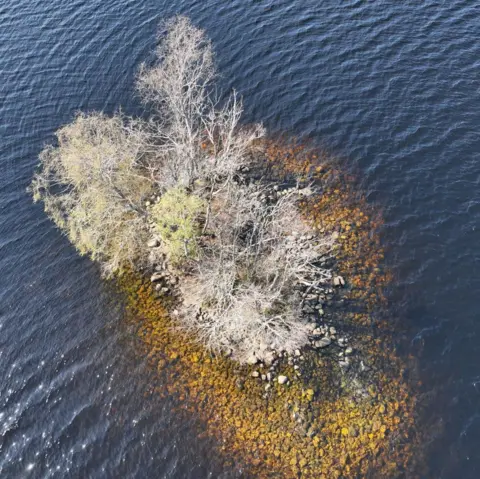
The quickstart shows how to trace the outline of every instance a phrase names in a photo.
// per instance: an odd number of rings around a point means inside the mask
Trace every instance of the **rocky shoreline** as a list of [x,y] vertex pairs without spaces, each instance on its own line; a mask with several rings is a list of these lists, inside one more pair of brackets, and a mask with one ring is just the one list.
[[[154,392],[178,400],[180,410],[204,419],[204,432],[218,440],[218,452],[232,468],[232,457],[248,477],[324,478],[373,477],[399,477],[419,464],[418,433],[415,429],[415,397],[411,383],[405,380],[406,365],[394,355],[387,335],[376,335],[367,326],[383,300],[378,291],[387,279],[380,269],[382,255],[377,236],[371,234],[377,226],[375,217],[350,189],[347,181],[343,195],[336,193],[346,177],[323,167],[318,180],[323,187],[321,196],[307,198],[304,206],[306,214],[322,220],[317,227],[337,234],[340,246],[331,259],[334,275],[315,292],[303,290],[302,307],[310,325],[309,345],[290,354],[272,352],[271,361],[251,357],[250,364],[241,365],[227,356],[209,353],[175,326],[175,303],[169,295],[180,295],[180,281],[163,262],[144,272],[144,278],[126,276],[123,281],[133,320],[140,318],[139,335],[154,367],[166,385]],[[382,323],[376,329],[383,330]]]
[[[258,378],[265,383],[265,396],[272,387],[272,383],[289,386],[290,382],[301,378],[305,359],[304,352],[312,350],[324,354],[327,350],[338,357],[338,364],[343,372],[353,369],[362,372],[369,371],[365,361],[352,346],[352,338],[346,333],[339,332],[339,322],[333,320],[333,315],[328,311],[332,304],[346,294],[342,291],[349,286],[342,275],[331,275],[327,277],[311,278],[313,283],[305,285],[301,283],[297,285],[301,299],[301,320],[307,323],[309,335],[309,344],[303,348],[290,352],[273,348],[265,344],[258,355],[254,353],[247,358],[246,364],[256,367],[248,374],[253,378]],[[155,225],[152,221],[149,225],[152,237],[147,244],[150,251],[150,267],[145,273],[149,276],[157,298],[169,307],[170,314],[175,318],[179,313],[176,306],[182,302],[181,273],[170,265],[166,255],[162,250],[161,240],[156,234]],[[263,197],[264,202],[275,201],[278,196],[294,193],[300,197],[311,197],[317,193],[310,186],[283,188],[273,184]],[[302,235],[294,230],[287,239],[291,246],[292,254],[301,254],[302,250],[314,247],[315,235]],[[320,258],[320,266],[333,268],[336,262],[333,253]],[[149,208],[160,201],[160,196],[154,196],[147,201],[145,206]],[[288,376],[282,374],[283,364],[293,367],[293,373]],[[205,314],[199,306],[195,314],[200,315]],[[334,234],[332,238],[337,239],[338,234]]]

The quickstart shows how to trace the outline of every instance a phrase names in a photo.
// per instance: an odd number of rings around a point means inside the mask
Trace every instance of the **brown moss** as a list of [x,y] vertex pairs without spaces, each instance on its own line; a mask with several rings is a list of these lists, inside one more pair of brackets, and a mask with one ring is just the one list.
[[[166,379],[164,388],[158,394],[175,397],[180,409],[200,415],[208,434],[218,439],[218,448],[225,457],[234,457],[246,466],[248,473],[256,477],[314,478],[357,477],[396,477],[410,471],[418,455],[414,449],[418,441],[414,424],[416,402],[410,384],[402,379],[404,365],[391,351],[387,337],[375,338],[364,332],[357,339],[362,353],[376,368],[371,374],[368,394],[363,397],[353,393],[349,386],[340,388],[338,383],[341,373],[334,359],[312,352],[305,355],[310,373],[286,386],[274,383],[265,398],[265,381],[251,377],[252,367],[242,367],[225,357],[214,357],[177,330],[166,311],[155,297],[149,281],[129,273],[120,278],[120,286],[127,293],[130,317],[139,323],[139,332],[153,365]],[[382,219],[355,190],[353,180],[328,163],[319,164],[321,155],[298,145],[286,145],[270,142],[265,144],[265,156],[279,175],[298,174],[322,184],[324,194],[304,202],[303,207],[306,217],[314,222],[320,231],[338,232],[337,269],[348,280],[347,297],[352,303],[352,310],[343,313],[342,319],[360,325],[370,325],[374,313],[385,301],[382,291],[390,276],[383,268],[383,253],[377,233]],[[296,375],[292,367],[283,364],[282,373],[292,378]],[[388,331],[388,321],[378,323]]]

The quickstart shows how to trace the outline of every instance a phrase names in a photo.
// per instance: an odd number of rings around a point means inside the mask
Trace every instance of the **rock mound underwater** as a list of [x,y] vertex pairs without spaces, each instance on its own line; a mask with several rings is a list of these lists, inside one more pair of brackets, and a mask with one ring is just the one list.
[[162,377],[165,387],[155,392],[174,398],[179,410],[200,418],[205,434],[216,439],[219,454],[228,469],[238,467],[253,477],[317,478],[364,477],[411,477],[421,466],[421,436],[416,427],[416,385],[413,364],[395,354],[393,330],[384,315],[386,300],[382,292],[391,279],[383,264],[383,251],[379,234],[382,218],[359,192],[355,180],[326,155],[301,145],[278,140],[265,140],[266,161],[273,179],[284,180],[292,175],[312,181],[318,193],[302,201],[302,211],[306,218],[314,222],[320,233],[333,233],[338,240],[335,253],[335,274],[343,279],[332,289],[327,289],[325,312],[318,325],[330,340],[323,348],[308,347],[292,356],[279,357],[275,366],[263,363],[242,365],[226,356],[209,352],[178,328],[168,312],[168,302],[163,304],[149,278],[135,273],[127,273],[116,280],[127,299],[129,319],[137,323],[139,336],[153,366]]

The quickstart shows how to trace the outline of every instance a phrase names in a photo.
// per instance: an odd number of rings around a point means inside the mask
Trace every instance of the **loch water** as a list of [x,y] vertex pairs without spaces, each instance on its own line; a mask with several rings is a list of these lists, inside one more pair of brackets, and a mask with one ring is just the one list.
[[223,478],[241,476],[241,470],[225,470],[214,455],[208,439],[197,438],[195,417],[181,419],[171,411],[175,405],[149,392],[152,386],[161,387],[142,356],[132,328],[124,319],[121,300],[88,259],[81,258],[26,192],[40,152],[59,127],[72,119],[76,111],[102,110],[109,113],[121,106],[130,114],[142,113],[132,85],[140,62],[151,60],[159,20],[177,13],[189,14],[195,24],[206,29],[215,46],[223,89],[236,88],[244,97],[246,122],[262,121],[271,132],[286,131],[322,145],[356,171],[371,202],[383,210],[385,224],[381,233],[394,279],[388,293],[404,354],[417,357],[423,402],[429,403],[420,422],[430,432],[426,439],[428,478],[475,479],[480,476],[480,3],[476,0],[372,1],[292,0],[2,0],[0,8],[0,478]]

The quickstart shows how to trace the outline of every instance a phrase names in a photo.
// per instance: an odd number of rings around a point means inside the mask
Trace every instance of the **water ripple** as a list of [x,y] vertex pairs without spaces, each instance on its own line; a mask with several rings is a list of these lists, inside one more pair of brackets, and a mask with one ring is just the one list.
[[383,232],[397,286],[392,293],[410,335],[414,351],[421,342],[420,359],[428,395],[437,395],[436,407],[429,410],[433,418],[443,417],[447,433],[439,434],[431,455],[432,477],[477,478],[480,464],[476,451],[480,445],[478,389],[478,315],[480,220],[480,133],[480,46],[478,36],[479,4],[470,0],[406,2],[248,0],[224,2],[198,1],[72,0],[5,0],[0,6],[0,138],[0,333],[0,475],[7,477],[230,477],[218,468],[205,443],[196,439],[191,425],[174,422],[168,402],[142,398],[152,380],[136,354],[132,332],[121,322],[121,305],[98,275],[98,268],[78,256],[25,192],[42,146],[53,139],[53,132],[80,109],[114,111],[120,104],[129,112],[137,112],[132,83],[140,61],[151,58],[159,18],[181,12],[188,14],[212,36],[225,90],[234,87],[245,96],[246,121],[263,121],[272,132],[286,130],[309,137],[346,159],[362,174],[369,197],[385,206],[386,225]]

